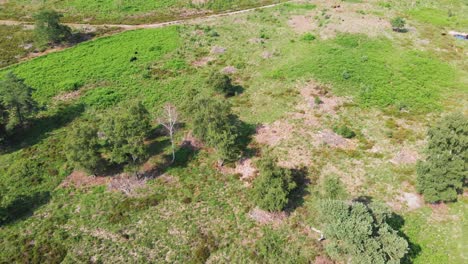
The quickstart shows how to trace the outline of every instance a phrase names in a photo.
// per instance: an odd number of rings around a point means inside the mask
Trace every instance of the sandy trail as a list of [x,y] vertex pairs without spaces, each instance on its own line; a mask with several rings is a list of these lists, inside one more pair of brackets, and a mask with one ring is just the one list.
[[[231,16],[244,13],[251,12],[257,10],[271,8],[287,3],[298,1],[296,0],[295,0],[278,3],[246,9],[216,14],[201,16],[193,18],[183,19],[164,22],[147,24],[132,25],[124,24],[92,24],[70,23],[63,23],[71,28],[82,29],[80,28],[114,27],[123,29],[124,31],[140,29],[159,28],[173,25],[177,25],[181,24],[201,22],[212,19],[227,16]],[[22,25],[28,28],[33,28],[34,24],[30,22],[19,21],[11,20],[0,20],[0,25]]]

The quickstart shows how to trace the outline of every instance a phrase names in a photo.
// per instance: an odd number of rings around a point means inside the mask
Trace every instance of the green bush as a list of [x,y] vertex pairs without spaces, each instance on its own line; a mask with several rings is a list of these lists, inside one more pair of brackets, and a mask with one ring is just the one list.
[[226,96],[233,95],[235,91],[234,90],[235,87],[233,85],[230,77],[224,74],[222,74],[216,71],[212,71],[214,72],[211,72],[207,81],[207,84],[212,87],[217,92],[226,95]]
[[102,159],[100,151],[100,147],[98,137],[98,128],[90,121],[86,122],[80,122],[73,125],[67,136],[64,148],[65,148],[67,159],[70,164],[76,168],[82,169],[91,174],[95,174],[102,164]]
[[102,121],[101,129],[105,139],[105,156],[112,162],[118,164],[125,164],[141,162],[148,156],[147,147],[144,142],[145,139],[148,135],[151,128],[150,123],[150,117],[146,108],[139,102],[136,103],[124,104],[107,112],[107,113]]
[[325,237],[328,241],[325,248],[329,256],[336,260],[341,260],[350,263],[368,264],[383,263],[400,263],[408,251],[408,242],[402,237],[389,224],[393,217],[391,211],[384,205],[373,203],[367,205],[357,202],[350,204],[340,201],[326,200],[321,202],[320,207],[321,220],[324,225],[323,230]]
[[342,126],[337,126],[333,128],[334,132],[346,138],[350,139],[355,137],[356,135],[354,131],[347,126],[345,125],[340,125]]
[[462,192],[463,188],[468,172],[468,118],[462,114],[452,114],[442,119],[435,127],[429,129],[428,134],[429,140],[427,148],[427,157],[426,161],[419,162],[417,166],[417,187],[419,192],[424,195],[426,201],[431,203],[443,201],[443,202],[456,201],[458,193]]
[[303,35],[301,39],[305,41],[312,41],[316,39],[316,36],[310,33],[307,33]]
[[345,187],[339,177],[335,175],[333,175],[326,178],[323,184],[324,191],[325,195],[326,198],[333,199],[342,199],[346,198],[347,194]]
[[397,17],[393,19],[392,18],[391,23],[392,27],[394,31],[401,32],[404,30],[406,23],[406,22],[403,18],[399,17]]
[[254,180],[252,192],[254,202],[262,209],[269,211],[282,211],[289,202],[289,195],[292,190],[296,188],[296,184],[293,180],[291,171],[277,166],[277,160],[268,154],[258,162],[259,176]]
[[209,146],[215,148],[220,161],[232,161],[239,157],[241,151],[240,146],[240,123],[237,117],[232,113],[230,103],[216,99],[206,99],[202,98],[197,100],[189,107],[189,111],[193,124],[193,132],[195,136],[203,141]]

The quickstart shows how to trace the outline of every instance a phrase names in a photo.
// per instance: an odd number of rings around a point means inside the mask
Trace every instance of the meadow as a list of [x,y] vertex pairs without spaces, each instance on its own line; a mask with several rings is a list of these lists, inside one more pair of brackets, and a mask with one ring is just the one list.
[[[303,4],[286,4],[270,9],[186,25],[131,31],[100,38],[5,68],[0,75],[13,71],[35,89],[34,96],[42,110],[28,129],[0,154],[0,209],[15,213],[18,217],[0,226],[0,262],[59,263],[128,263],[132,262],[205,263],[275,263],[279,260],[291,263],[309,263],[324,254],[324,246],[309,226],[322,227],[317,217],[317,205],[324,198],[323,183],[327,177],[339,176],[345,184],[349,198],[368,198],[386,203],[403,219],[400,231],[409,239],[411,250],[405,261],[409,263],[464,263],[466,248],[462,235],[466,228],[467,198],[460,195],[459,202],[438,206],[421,203],[411,209],[401,197],[406,193],[415,194],[416,173],[414,162],[393,163],[404,150],[422,159],[427,127],[449,112],[466,111],[468,71],[465,65],[467,42],[440,36],[439,32],[449,25],[464,29],[467,23],[460,16],[464,9],[454,10],[455,18],[446,23],[445,13],[438,14],[441,22],[426,23],[426,8],[433,8],[427,0],[410,7],[400,1],[391,1],[389,6],[379,2],[347,1],[342,3],[343,14],[336,11],[325,1]],[[276,219],[264,225],[249,216],[255,206],[250,197],[251,190],[238,174],[221,170],[211,149],[179,149],[175,165],[164,168],[130,196],[99,183],[99,178],[113,181],[111,176],[99,177],[94,183],[75,186],[69,176],[73,171],[65,158],[63,145],[72,124],[95,117],[125,101],[140,100],[155,117],[164,103],[171,102],[182,109],[192,89],[207,96],[216,96],[207,80],[209,72],[227,70],[242,92],[229,98],[241,120],[251,127],[277,130],[274,144],[260,142],[260,131],[253,135],[249,147],[256,162],[255,154],[269,148],[285,164],[304,169],[305,180],[287,207],[287,217]],[[146,13],[155,8],[192,7],[185,2],[163,1],[115,5],[109,0],[85,5],[87,1],[46,1],[46,5],[66,10],[69,22],[93,16],[93,21],[134,23],[133,15]],[[388,20],[398,14],[404,15],[412,29],[406,33],[393,32],[388,25],[377,36],[360,29],[333,28],[340,15],[351,17],[357,14],[366,18]],[[343,123],[356,132],[356,138],[346,141],[354,147],[336,148],[318,142],[314,136]],[[310,103],[311,97],[304,92],[312,83],[325,88],[328,97],[320,95],[325,100],[345,102],[323,112],[301,107]],[[148,165],[158,168],[170,149],[167,136],[155,132],[151,142],[155,150],[141,169]],[[217,11],[248,6],[254,1],[208,1],[203,8]],[[18,12],[20,4],[33,9],[38,7],[28,1],[9,2],[0,13],[5,19]],[[303,31],[291,22],[295,16],[317,26]],[[186,139],[191,127],[186,124],[175,136],[179,146]],[[96,5],[109,11],[105,17],[95,16]],[[454,7],[464,1],[452,1]],[[421,39],[431,39],[423,45]]]
[[95,24],[111,23],[118,24],[129,24],[154,23],[193,17],[202,15],[208,13],[242,9],[265,5],[280,2],[282,0],[267,0],[255,1],[251,0],[229,1],[218,0],[202,1],[174,0],[169,0],[147,1],[143,0],[131,1],[120,1],[106,0],[102,1],[84,0],[58,1],[52,0],[42,1],[21,0],[17,1],[8,1],[0,6],[0,19],[9,19],[25,21],[31,21],[31,14],[42,8],[55,9],[65,14],[64,21],[69,22],[79,22]]

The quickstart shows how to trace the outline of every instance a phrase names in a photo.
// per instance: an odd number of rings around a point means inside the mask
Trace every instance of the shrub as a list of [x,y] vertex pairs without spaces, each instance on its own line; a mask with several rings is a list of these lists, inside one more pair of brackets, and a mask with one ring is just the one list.
[[111,162],[119,164],[124,164],[140,162],[148,156],[147,147],[144,142],[145,139],[151,129],[150,122],[150,117],[148,111],[140,102],[122,105],[109,111],[102,121],[102,126],[101,128],[105,138],[105,147],[107,156]]
[[72,164],[76,168],[84,169],[86,172],[95,174],[102,164],[101,154],[99,153],[100,147],[98,140],[98,128],[91,122],[80,122],[73,125],[66,138],[65,146],[64,146],[68,162]]
[[211,147],[215,148],[220,161],[231,161],[239,157],[241,151],[240,146],[240,123],[237,117],[231,112],[231,105],[227,102],[215,99],[206,99],[202,98],[196,100],[188,109],[192,116],[193,126],[193,132],[195,136]]
[[4,80],[0,82],[0,125],[3,129],[2,130],[10,131],[19,126],[23,126],[28,117],[30,116],[38,110],[36,101],[32,97],[32,92],[35,90],[23,82],[26,80],[20,78],[10,71],[6,76]]
[[420,193],[424,195],[426,201],[431,203],[443,201],[444,202],[457,200],[457,194],[462,191],[467,176],[468,152],[468,118],[462,114],[452,114],[442,119],[435,127],[429,129],[428,134],[429,139],[427,147],[427,157],[426,161],[417,163],[417,188]]
[[289,202],[289,193],[296,187],[296,183],[293,180],[291,171],[277,166],[277,160],[268,154],[262,158],[258,164],[260,175],[254,180],[252,189],[254,202],[262,209],[269,211],[282,211]]
[[312,41],[316,39],[316,36],[310,33],[307,33],[303,35],[301,39],[305,41]]
[[356,135],[354,131],[349,128],[349,127],[345,125],[340,125],[342,126],[337,126],[333,128],[334,132],[346,138],[350,139],[355,137]]
[[406,22],[403,18],[399,17],[397,17],[393,19],[392,18],[391,23],[392,27],[394,31],[401,32],[403,32],[406,24]]
[[388,224],[393,220],[392,212],[384,205],[373,203],[366,205],[362,203],[355,203],[349,204],[345,202],[329,200],[326,200],[320,203],[320,209],[321,219],[325,226],[323,230],[325,235],[329,242],[326,246],[327,253],[335,260],[342,260],[351,263],[367,264],[380,263],[399,263],[408,251],[408,242],[402,237]]
[[218,72],[211,72],[207,81],[207,84],[212,87],[217,92],[223,94],[227,96],[232,95],[235,93],[234,88],[235,88],[232,84],[231,78],[228,76],[224,74],[222,74]]
[[347,196],[346,190],[342,182],[338,176],[334,175],[326,178],[323,185],[325,194],[325,197],[332,199],[343,199]]

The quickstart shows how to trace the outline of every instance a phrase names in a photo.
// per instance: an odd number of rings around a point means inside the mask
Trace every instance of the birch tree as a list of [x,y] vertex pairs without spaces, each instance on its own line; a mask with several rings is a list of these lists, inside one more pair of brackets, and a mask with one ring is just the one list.
[[158,124],[159,122],[167,131],[170,137],[172,152],[172,164],[175,160],[175,152],[174,135],[176,131],[176,127],[178,120],[178,113],[177,108],[173,105],[169,103],[164,106],[163,111],[161,115],[158,120]]

